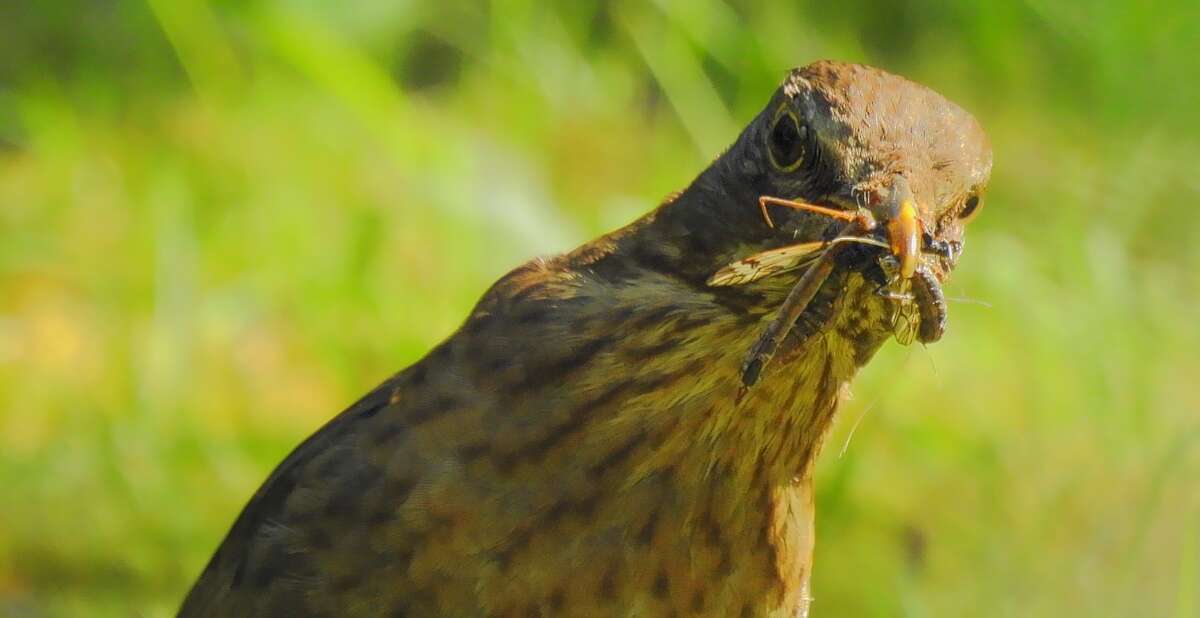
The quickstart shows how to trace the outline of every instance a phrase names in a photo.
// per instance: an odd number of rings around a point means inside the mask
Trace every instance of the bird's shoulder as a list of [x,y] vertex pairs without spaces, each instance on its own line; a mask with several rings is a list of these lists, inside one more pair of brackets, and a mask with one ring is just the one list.
[[[419,536],[440,518],[454,515],[430,511],[428,500],[409,500],[414,489],[426,492],[447,479],[458,453],[485,439],[486,415],[502,408],[506,394],[528,386],[529,378],[560,361],[562,349],[577,343],[579,322],[572,317],[582,306],[600,310],[589,291],[593,274],[580,264],[592,262],[610,248],[591,243],[574,252],[530,260],[506,274],[485,292],[459,329],[417,362],[389,378],[324,425],[283,459],[247,503],[183,604],[182,616],[230,615],[268,609],[285,611],[304,597],[297,592],[335,585],[340,561],[348,562],[370,553],[402,556],[419,542]],[[466,417],[474,423],[443,428],[450,416]],[[456,508],[444,496],[435,503],[444,508]]]

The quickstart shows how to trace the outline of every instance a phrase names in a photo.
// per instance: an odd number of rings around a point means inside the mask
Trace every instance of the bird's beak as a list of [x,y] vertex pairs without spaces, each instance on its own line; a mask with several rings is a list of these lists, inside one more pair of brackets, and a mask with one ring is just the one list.
[[914,199],[906,181],[902,177],[898,176],[887,199],[882,206],[881,218],[885,223],[889,246],[892,254],[899,263],[899,274],[902,279],[911,279],[916,270],[919,259],[921,247],[922,226]]

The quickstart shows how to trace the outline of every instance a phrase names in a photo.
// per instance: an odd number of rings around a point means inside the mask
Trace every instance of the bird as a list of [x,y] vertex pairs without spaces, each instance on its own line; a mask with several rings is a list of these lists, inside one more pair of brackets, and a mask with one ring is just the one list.
[[[960,258],[965,224],[980,208],[992,167],[992,151],[982,126],[969,112],[923,85],[867,65],[825,60],[792,70],[732,144],[687,186],[632,223],[560,255],[532,259],[496,280],[453,334],[340,413],[290,452],[252,496],[182,602],[179,616],[806,616],[810,610],[814,524],[813,462],[857,371],[897,332],[897,316],[913,295],[887,293],[905,279],[888,268],[916,260],[936,283],[946,279]],[[713,285],[714,272],[759,263],[753,258],[804,241],[830,248],[827,272],[780,339],[773,359],[747,380],[747,356],[805,272],[803,266],[726,285]],[[845,222],[817,210],[851,213],[877,224],[876,240],[833,244]],[[950,242],[958,251],[916,254],[888,244],[916,236],[922,248]],[[926,309],[915,320],[935,319]]]

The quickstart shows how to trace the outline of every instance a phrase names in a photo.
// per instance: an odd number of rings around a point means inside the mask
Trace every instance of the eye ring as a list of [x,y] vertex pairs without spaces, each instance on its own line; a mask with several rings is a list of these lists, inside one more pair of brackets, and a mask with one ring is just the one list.
[[796,170],[805,161],[805,145],[808,135],[808,128],[801,123],[795,113],[784,105],[777,113],[767,137],[767,149],[772,165],[782,172],[790,172]]
[[958,219],[965,222],[973,218],[978,212],[982,204],[982,200],[979,194],[975,193],[968,197],[965,201],[963,207],[958,214]]

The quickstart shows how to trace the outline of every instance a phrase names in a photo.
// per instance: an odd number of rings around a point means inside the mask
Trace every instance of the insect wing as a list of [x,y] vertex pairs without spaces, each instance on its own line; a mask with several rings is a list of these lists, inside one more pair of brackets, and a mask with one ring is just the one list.
[[814,258],[826,243],[818,241],[787,246],[762,252],[736,261],[720,269],[708,279],[707,284],[712,287],[741,285],[797,268]]
[[908,346],[916,340],[920,325],[920,317],[918,307],[915,302],[909,300],[897,303],[893,319],[893,333],[896,340],[901,345]]

